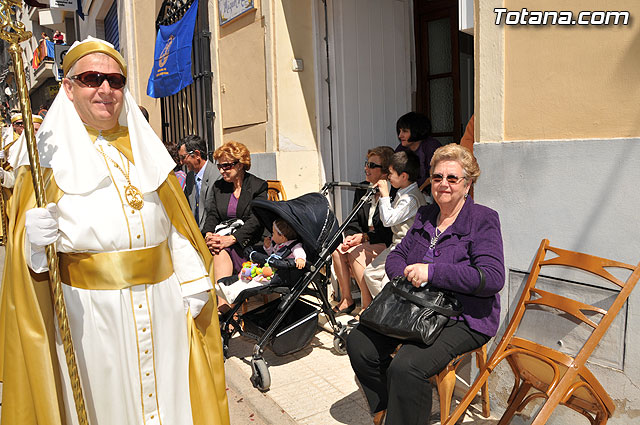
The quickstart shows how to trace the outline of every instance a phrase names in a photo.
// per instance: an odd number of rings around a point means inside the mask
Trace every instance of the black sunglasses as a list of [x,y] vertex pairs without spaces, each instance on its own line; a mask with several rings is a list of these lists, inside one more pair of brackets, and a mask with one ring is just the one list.
[[239,162],[237,159],[236,161],[224,163],[219,163],[217,164],[217,168],[220,170],[228,171],[229,170],[239,163]]
[[375,162],[365,161],[364,164],[364,166],[370,169],[381,168],[382,168],[382,165],[374,163]]
[[15,126],[24,126],[24,123],[21,121],[17,121],[12,124]]
[[186,155],[183,155],[179,154],[179,157],[181,161],[184,161],[187,156],[194,154],[194,151],[188,151]]
[[120,89],[124,87],[126,83],[126,78],[124,75],[117,73],[102,73],[94,71],[87,71],[70,77],[68,78],[79,81],[87,87],[96,88],[101,86],[106,79],[112,89]]
[[446,177],[446,181],[450,184],[455,184],[459,183],[462,179],[466,179],[466,177],[459,177],[455,175],[448,175],[445,177],[441,174],[437,173],[439,174],[433,174],[431,177],[431,182],[434,183],[439,183],[443,181]]

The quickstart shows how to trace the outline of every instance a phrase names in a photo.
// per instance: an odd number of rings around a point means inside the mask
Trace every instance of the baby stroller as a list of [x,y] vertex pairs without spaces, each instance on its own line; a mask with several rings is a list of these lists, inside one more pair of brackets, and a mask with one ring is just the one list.
[[[257,340],[251,359],[252,374],[251,378],[252,385],[262,391],[270,389],[270,376],[267,364],[263,357],[264,347],[269,345],[276,355],[284,355],[303,349],[311,340],[316,332],[319,312],[324,313],[334,334],[334,348],[340,354],[346,354],[347,326],[340,324],[336,319],[327,295],[332,253],[342,240],[342,234],[348,223],[362,206],[372,197],[376,189],[362,184],[343,182],[331,182],[324,185],[321,193],[310,193],[288,201],[253,200],[252,207],[261,224],[270,230],[274,220],[280,218],[287,222],[297,233],[307,255],[306,266],[298,271],[291,260],[269,259],[269,264],[274,267],[279,278],[261,286],[247,289],[239,293],[235,300],[235,306],[221,318],[220,322],[224,353],[227,358],[229,340],[236,332]],[[362,188],[367,189],[365,194],[349,215],[343,225],[339,226],[325,195],[336,186]],[[237,312],[250,296],[272,293],[280,294],[279,298],[242,315]],[[270,257],[257,248],[249,253],[252,262],[262,264]],[[218,283],[225,284],[223,277]],[[301,298],[302,294],[310,297]]]

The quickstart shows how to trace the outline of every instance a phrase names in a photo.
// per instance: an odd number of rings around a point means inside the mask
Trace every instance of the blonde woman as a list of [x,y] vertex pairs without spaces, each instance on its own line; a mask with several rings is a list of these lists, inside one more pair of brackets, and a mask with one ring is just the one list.
[[[255,199],[267,199],[267,182],[248,172],[251,167],[251,159],[249,149],[242,143],[230,141],[218,148],[213,155],[217,167],[221,174],[221,178],[214,183],[214,191],[213,202],[205,206],[207,210],[207,216],[203,229],[207,245],[214,257],[215,278],[216,282],[222,277],[226,277],[239,272],[242,264],[246,260],[243,254],[244,248],[262,241],[262,237],[264,229],[250,207],[251,201]],[[232,218],[239,218],[245,223],[230,235],[222,235],[215,233],[216,226],[222,222]]]

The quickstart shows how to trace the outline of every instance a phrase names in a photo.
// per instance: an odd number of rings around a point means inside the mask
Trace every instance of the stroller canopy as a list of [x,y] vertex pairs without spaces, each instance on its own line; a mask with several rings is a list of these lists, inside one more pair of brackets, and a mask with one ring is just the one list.
[[[308,257],[315,259],[324,246],[329,243],[332,237],[340,228],[325,196],[319,193],[310,193],[287,201],[273,201],[258,199],[251,202],[252,209],[262,224],[271,232],[274,219],[281,218],[287,222],[298,234]],[[334,245],[338,246],[339,239]]]

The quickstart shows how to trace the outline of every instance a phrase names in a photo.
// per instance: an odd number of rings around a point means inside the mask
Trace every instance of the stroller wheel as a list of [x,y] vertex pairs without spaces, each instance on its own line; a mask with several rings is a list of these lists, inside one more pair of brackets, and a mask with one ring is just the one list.
[[333,340],[333,344],[334,348],[338,354],[343,355],[347,354],[346,344],[346,340],[348,333],[347,327],[343,326],[335,335]]
[[264,392],[268,391],[270,387],[270,374],[265,360],[261,358],[256,359],[252,359],[251,362],[252,371],[252,375],[250,379],[254,387]]

